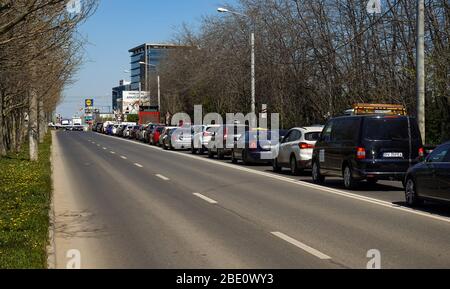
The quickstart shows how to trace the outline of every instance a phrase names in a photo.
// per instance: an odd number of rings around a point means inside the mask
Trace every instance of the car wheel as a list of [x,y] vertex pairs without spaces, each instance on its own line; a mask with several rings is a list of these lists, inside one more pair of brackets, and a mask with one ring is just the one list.
[[295,156],[292,156],[290,160],[290,166],[291,174],[295,176],[299,175],[300,173],[300,172],[298,168],[298,164]]
[[353,172],[350,166],[348,165],[344,167],[343,173],[344,185],[346,189],[354,189],[356,186],[357,182],[353,177]]
[[233,149],[232,153],[231,160],[233,164],[237,164],[238,162],[237,158],[235,156],[235,152]]
[[248,152],[245,150],[243,150],[242,153],[242,160],[244,165],[246,165],[246,166],[251,164],[251,163],[248,157]]
[[208,151],[208,158],[212,158],[210,159],[214,158],[214,154],[210,148]]
[[279,165],[278,160],[278,158],[275,158],[272,162],[273,171],[276,172],[281,172],[282,169],[281,168]]
[[423,203],[423,201],[418,198],[417,194],[416,185],[413,179],[412,180],[411,178],[406,181],[405,190],[405,198],[407,205],[413,207],[419,205]]
[[217,158],[220,160],[223,160],[224,158],[224,152],[222,150],[218,150],[217,154]]
[[312,170],[312,174],[313,182],[317,184],[321,184],[325,181],[325,177],[321,174],[320,169],[319,163],[316,161],[313,162]]

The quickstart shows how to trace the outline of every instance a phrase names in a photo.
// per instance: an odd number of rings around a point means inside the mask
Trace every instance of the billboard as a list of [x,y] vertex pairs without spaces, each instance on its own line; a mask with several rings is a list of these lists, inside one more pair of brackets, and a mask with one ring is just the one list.
[[141,102],[145,102],[148,98],[149,95],[148,92],[142,92],[139,95],[139,91],[123,91],[122,96],[122,110],[123,114],[138,114],[139,112],[139,106]]

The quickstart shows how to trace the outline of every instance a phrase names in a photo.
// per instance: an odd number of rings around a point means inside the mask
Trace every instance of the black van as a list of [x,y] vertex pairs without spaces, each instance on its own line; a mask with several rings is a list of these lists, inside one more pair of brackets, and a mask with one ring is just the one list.
[[424,152],[421,138],[416,120],[408,116],[386,115],[358,115],[338,117],[330,120],[325,127],[313,153],[313,170],[312,174],[314,183],[321,183],[325,180],[325,176],[343,176],[345,187],[349,189],[354,188],[358,181],[365,180],[374,184],[379,180],[395,180],[404,181],[406,173],[410,167],[418,163],[423,158]]

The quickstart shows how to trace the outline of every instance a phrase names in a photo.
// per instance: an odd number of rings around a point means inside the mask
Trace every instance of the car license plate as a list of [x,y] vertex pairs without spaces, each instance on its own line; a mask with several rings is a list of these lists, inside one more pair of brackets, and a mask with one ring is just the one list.
[[388,153],[384,153],[383,156],[385,158],[403,158],[403,153],[398,153],[390,152]]

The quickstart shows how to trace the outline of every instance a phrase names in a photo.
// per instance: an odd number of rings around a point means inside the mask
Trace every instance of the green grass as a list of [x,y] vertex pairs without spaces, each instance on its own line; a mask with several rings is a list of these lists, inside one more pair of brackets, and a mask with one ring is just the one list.
[[51,152],[51,135],[47,134],[44,142],[39,148],[39,162],[35,163],[28,161],[28,149],[26,145],[21,153],[0,158],[0,269],[15,269],[20,268],[41,269],[47,267],[47,259],[46,248],[48,241],[49,213],[51,193],[52,189],[50,156]]

